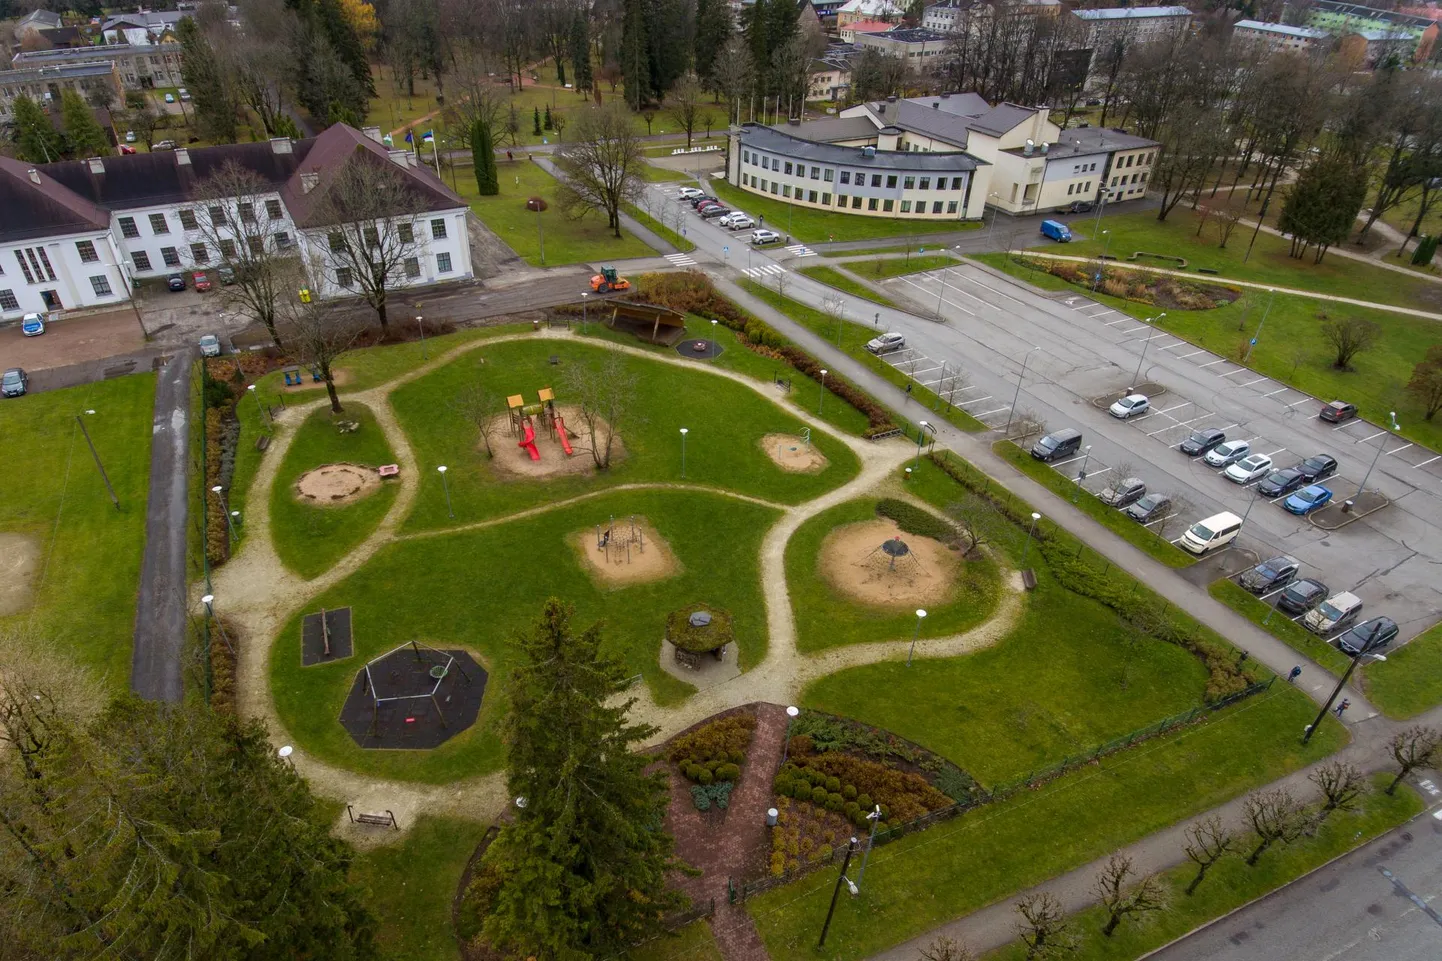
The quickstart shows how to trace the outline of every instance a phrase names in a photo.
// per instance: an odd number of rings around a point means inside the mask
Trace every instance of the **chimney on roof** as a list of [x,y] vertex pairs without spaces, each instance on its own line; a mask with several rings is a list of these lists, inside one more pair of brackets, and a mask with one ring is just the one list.
[[319,173],[313,172],[301,172],[300,177],[301,188],[303,194],[307,194],[317,186],[319,178]]
[[41,185],[41,178],[38,170],[32,167],[28,171],[28,175],[31,182],[37,185]]
[[1040,149],[1042,156],[1047,156],[1049,148],[1049,144],[1044,142],[1040,145]]
[[362,128],[362,133],[368,138],[378,143],[383,143],[379,126],[367,126]]
[[270,141],[273,153],[278,154],[288,154],[292,153],[292,143],[289,138],[281,137],[276,138],[271,138]]
[[412,155],[409,150],[401,148],[392,148],[388,152],[391,161],[404,168],[412,166]]
[[[102,158],[98,157],[87,158],[87,163],[91,174],[104,174],[105,171]],[[36,183],[40,182],[36,178]]]
[[180,165],[191,165],[191,158],[189,157],[188,148],[182,147],[177,147],[174,151],[176,162]]
[[884,115],[886,110],[886,103],[880,103],[877,105],[879,114]]
[[1029,157],[1033,154],[1034,143],[1031,139],[1026,139],[1024,147],[1024,157]]

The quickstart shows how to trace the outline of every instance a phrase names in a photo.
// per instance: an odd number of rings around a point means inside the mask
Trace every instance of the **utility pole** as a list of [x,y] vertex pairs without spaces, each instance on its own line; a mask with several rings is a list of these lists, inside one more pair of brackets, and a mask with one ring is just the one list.
[[1345,686],[1359,663],[1365,656],[1374,656],[1386,660],[1378,655],[1370,655],[1371,646],[1375,643],[1382,625],[1379,620],[1374,625],[1371,633],[1367,641],[1354,657],[1315,719],[1305,730],[1302,740],[1303,745],[1308,743],[1316,729],[1332,706],[1334,701]]
[[849,842],[841,870],[836,883],[828,911],[820,936],[817,947],[824,947],[825,942],[843,882],[846,882],[854,894],[858,890],[855,886],[846,876],[850,861],[857,847],[858,842],[857,838],[852,837]]

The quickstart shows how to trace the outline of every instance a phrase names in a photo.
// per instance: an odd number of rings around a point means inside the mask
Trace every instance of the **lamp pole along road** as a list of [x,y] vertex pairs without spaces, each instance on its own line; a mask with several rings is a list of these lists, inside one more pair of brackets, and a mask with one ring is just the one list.
[[1346,685],[1353,672],[1364,657],[1370,656],[1385,661],[1385,657],[1371,654],[1370,651],[1377,638],[1383,623],[1379,620],[1374,625],[1371,633],[1367,641],[1354,657],[1327,700],[1312,723],[1305,728],[1302,744],[1308,743],[1316,729],[1332,706],[1333,702]]
[[1035,351],[1041,349],[1040,346],[1035,346],[1024,354],[1023,362],[1014,394],[1013,402],[1009,411],[1006,426],[1004,429],[1004,436],[1009,434],[1009,428],[1012,421],[1017,403],[1019,399],[1019,392],[1021,388],[1030,354]]

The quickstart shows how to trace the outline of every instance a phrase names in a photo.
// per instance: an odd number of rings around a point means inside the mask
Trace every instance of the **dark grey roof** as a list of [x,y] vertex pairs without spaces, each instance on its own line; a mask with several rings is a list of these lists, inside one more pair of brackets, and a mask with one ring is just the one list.
[[[1052,158],[1062,158],[1159,146],[1159,142],[1112,129],[1111,128],[1073,128],[1062,131],[1060,141],[1049,146],[1047,157]],[[1020,155],[1023,151],[1019,149],[1013,149],[1006,152]]]
[[115,67],[112,61],[96,61],[69,63],[50,65],[25,65],[16,69],[0,71],[0,85],[49,79],[73,79],[113,75]]
[[1001,136],[1027,120],[1036,113],[1035,109],[1023,107],[1009,103],[1001,103],[971,121],[970,128],[997,136]]
[[28,14],[20,20],[17,26],[21,27],[32,26],[39,28],[57,28],[61,26],[63,20],[59,14],[48,10],[38,9]]
[[[109,214],[92,203],[76,195],[39,168],[11,158],[0,156],[0,208],[5,214],[0,220],[0,242],[11,242],[84,231],[106,230],[110,223]],[[30,176],[32,169],[36,174],[37,183]]]
[[948,34],[927,28],[917,28],[894,28],[881,34],[872,34],[868,36],[880,36],[886,39],[906,43],[925,43],[949,40]]
[[883,124],[894,125],[908,131],[931,137],[964,149],[968,141],[971,118],[954,114],[939,108],[933,108],[908,100],[899,100],[895,102],[875,102],[865,105],[870,113]]
[[797,138],[816,142],[827,143],[875,136],[878,132],[877,126],[865,116],[858,116],[847,118],[830,118],[821,120],[807,121],[795,126],[779,125],[774,128]]
[[128,44],[114,44],[92,45],[74,48],[62,48],[38,51],[26,51],[15,55],[13,62],[16,67],[44,65],[81,60],[89,61],[108,60],[118,57],[165,54],[180,54],[181,44],[168,42],[146,46],[136,46]]
[[865,156],[861,147],[840,146],[802,139],[762,125],[748,123],[742,125],[740,137],[743,145],[797,159],[857,168],[958,172],[975,170],[987,162],[961,151],[942,153],[933,152],[875,151],[873,156]]
[[978,117],[990,110],[991,106],[986,99],[974,92],[964,92],[912,98],[908,98],[908,102],[954,115],[970,117]]

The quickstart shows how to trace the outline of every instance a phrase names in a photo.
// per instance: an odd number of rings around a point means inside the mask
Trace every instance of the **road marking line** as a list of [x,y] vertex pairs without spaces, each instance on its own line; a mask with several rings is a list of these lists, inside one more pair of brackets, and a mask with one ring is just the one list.
[[1071,458],[1065,461],[1051,465],[1054,469],[1058,469],[1063,466],[1083,459],[1084,455]]
[[1207,352],[1205,349],[1199,349],[1186,354],[1181,355],[1177,355],[1179,360],[1188,357]]
[[1314,400],[1309,396],[1303,398],[1303,400],[1287,405],[1287,409],[1307,403]]
[[1178,427],[1186,426],[1183,424],[1172,424],[1154,431],[1148,432],[1146,436],[1150,437]]
[[958,275],[959,279],[967,281],[990,291],[999,296],[1025,306],[1025,302],[1003,291],[980,282],[979,281],[962,273]]
[[1279,453],[1287,451],[1287,448],[1283,447],[1285,448],[1278,449],[1263,456],[1272,457]]
[[1005,405],[1005,406],[977,414],[971,415],[977,418],[985,417],[997,413],[1008,410],[1011,405]]
[[1285,391],[1291,389],[1288,387],[1284,387],[1277,390],[1263,394],[1262,397],[1269,397],[1279,393],[1285,392]]
[[1255,380],[1244,383],[1236,386],[1243,387],[1248,387],[1258,383],[1264,382],[1269,378],[1265,377],[1260,377]]
[[1110,327],[1127,321],[1134,320],[1129,316],[1123,316],[1117,320],[1107,323],[1106,326]]
[[1332,432],[1334,432],[1345,429],[1350,426],[1351,426],[1351,422],[1349,421],[1331,428]]
[[1188,342],[1182,341],[1178,341],[1177,343],[1163,347],[1158,349],[1164,351],[1173,349],[1177,347],[1187,345]]
[[1354,443],[1362,443],[1383,435],[1388,431],[1382,430],[1355,441]]
[[1415,445],[1413,443],[1409,443],[1390,451],[1386,451],[1386,455],[1390,456]]
[[1412,465],[1416,468],[1422,467],[1435,461],[1442,457],[1442,455],[1437,455],[1419,464]]
[[1229,377],[1238,373],[1246,372],[1248,369],[1244,367],[1240,367],[1235,370],[1217,375],[1221,377]]
[[1188,401],[1160,411],[1157,413],[1166,414],[1173,410],[1176,410],[1191,404],[1192,403]]
[[1197,365],[1203,368],[1215,365],[1216,364],[1227,362],[1227,358],[1219,358],[1219,359],[1203,364]]
[[957,406],[964,406],[968,404],[974,404],[985,400],[992,399],[992,395],[985,395],[981,397],[969,399],[962,404],[955,405]]
[[[939,298],[940,302],[954,307],[969,316],[976,316],[975,313],[960,305],[946,299],[943,292]],[[904,276],[899,278],[904,282],[925,292],[930,296],[930,294],[925,285],[919,284],[912,280]],[[957,290],[956,292],[964,294],[964,291]],[[986,303],[974,297],[980,303]]]
[[1154,521],[1148,522],[1142,526],[1149,528],[1154,525],[1163,523],[1169,520],[1174,514],[1168,514]]
[[1127,331],[1122,331],[1119,333],[1125,334],[1129,334],[1134,333],[1141,330],[1150,329],[1145,325],[1140,325]]

